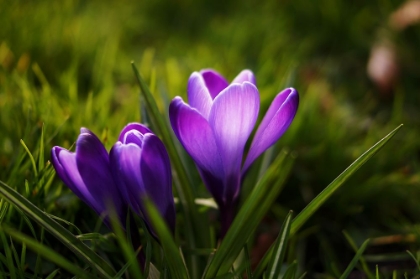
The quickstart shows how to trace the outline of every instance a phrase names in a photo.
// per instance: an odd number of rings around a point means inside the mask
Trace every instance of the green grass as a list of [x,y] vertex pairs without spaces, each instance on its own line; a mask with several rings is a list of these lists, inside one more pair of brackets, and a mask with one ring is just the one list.
[[[262,238],[275,240],[289,211],[294,210],[296,218],[310,202],[362,154],[400,124],[405,125],[382,150],[367,162],[298,226],[292,223],[281,273],[296,279],[305,272],[324,278],[338,277],[349,272],[373,275],[377,264],[381,279],[390,277],[392,273],[418,275],[418,257],[411,257],[406,250],[415,255],[419,252],[420,145],[419,78],[420,72],[418,46],[420,42],[420,30],[417,24],[402,31],[393,30],[388,23],[389,15],[401,4],[390,0],[350,3],[327,0],[311,3],[304,1],[267,1],[259,4],[225,1],[223,5],[209,0],[195,2],[190,0],[143,2],[84,1],[68,0],[55,3],[0,0],[0,132],[0,179],[21,196],[16,196],[23,205],[28,201],[39,210],[21,208],[5,196],[0,201],[0,278],[68,278],[74,275],[106,276],[95,267],[103,260],[109,265],[108,275],[128,278],[139,271],[126,260],[137,252],[128,248],[124,233],[112,234],[91,210],[66,188],[56,176],[49,161],[51,148],[56,145],[73,149],[80,127],[87,127],[97,134],[109,150],[124,125],[129,122],[147,120],[169,147],[174,170],[181,174],[174,180],[177,197],[177,231],[174,239],[162,244],[164,253],[174,254],[174,248],[180,247],[182,253],[167,262],[157,242],[140,229],[142,247],[152,262],[149,273],[154,278],[169,276],[181,258],[192,278],[198,278],[205,272],[209,278],[253,273],[262,255]],[[300,106],[295,120],[282,139],[251,168],[241,193],[241,206],[246,209],[255,197],[254,186],[269,173],[275,157],[286,148],[293,158],[293,165],[273,175],[269,180],[285,176],[280,195],[252,214],[244,210],[227,243],[218,243],[217,234],[219,226],[216,209],[193,203],[195,198],[209,198],[192,162],[168,129],[167,107],[175,95],[186,96],[186,84],[190,73],[203,68],[215,68],[230,80],[245,67],[254,71],[261,96],[261,112],[266,111],[273,97],[284,87],[293,86],[300,92]],[[400,75],[393,91],[380,91],[366,76],[366,65],[372,45],[389,40],[395,47],[399,57]],[[70,249],[60,238],[63,234],[76,239],[99,258],[91,261]],[[131,60],[136,64],[143,79],[141,90],[132,71]],[[52,231],[37,218],[60,225],[61,233]],[[148,87],[157,107],[139,93]],[[233,254],[216,252],[212,258],[207,256],[218,247]],[[382,236],[395,236],[387,242],[378,241]],[[268,269],[281,269],[267,260]],[[246,222],[251,216],[256,218],[253,223]],[[371,239],[367,248],[362,244]]]

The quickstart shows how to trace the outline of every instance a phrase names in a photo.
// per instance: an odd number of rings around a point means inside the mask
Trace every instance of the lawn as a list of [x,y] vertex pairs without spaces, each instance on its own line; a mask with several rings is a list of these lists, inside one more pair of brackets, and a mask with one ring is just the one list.
[[[182,278],[373,278],[419,278],[420,274],[420,63],[420,2],[382,1],[264,1],[159,1],[13,1],[0,1],[0,278]],[[173,99],[179,95],[186,103],[190,75],[203,69],[214,69],[230,82],[244,69],[252,70],[261,106],[255,120],[258,126],[273,100],[283,89],[293,87],[298,91],[299,101],[296,115],[285,133],[239,177],[240,192],[226,201],[208,190],[210,180],[203,181],[198,160],[173,128],[173,115],[168,112]],[[142,200],[139,208],[133,207],[119,219],[107,205],[108,217],[98,216],[98,209],[73,193],[53,165],[51,149],[56,145],[75,152],[81,127],[92,130],[108,152],[115,145],[124,126],[133,122],[142,123],[151,129],[166,147],[171,165],[168,193],[174,191],[176,219],[172,232],[168,217],[159,215],[162,201]],[[258,135],[255,128],[243,142],[245,156],[252,148],[252,138]],[[220,126],[235,128],[236,124],[221,121]]]

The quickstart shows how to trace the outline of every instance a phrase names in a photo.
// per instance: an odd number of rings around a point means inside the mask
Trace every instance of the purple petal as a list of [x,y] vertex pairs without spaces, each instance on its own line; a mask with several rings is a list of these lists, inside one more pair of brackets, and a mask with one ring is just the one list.
[[151,130],[142,124],[138,123],[130,123],[124,127],[121,132],[119,136],[119,141],[124,142],[124,138],[126,133],[133,130],[139,131],[141,134],[152,133]]
[[[172,183],[170,161],[165,147],[158,137],[152,134],[147,134],[144,138],[142,155],[141,153],[140,168],[142,178],[147,195],[154,203],[167,222],[173,232],[175,228],[175,210],[172,189]],[[133,193],[135,197],[137,193]]]
[[217,177],[213,175],[208,171],[197,166],[198,171],[202,179],[208,190],[214,198],[217,204],[220,206],[224,205],[226,203],[226,199],[224,197],[224,177]]
[[223,168],[221,163],[221,159],[219,153],[213,133],[207,121],[200,113],[183,102],[181,98],[177,97],[171,102],[169,110],[171,124],[174,131],[179,140],[189,154],[200,168],[204,169],[211,173],[213,176],[222,177],[224,176]]
[[246,69],[246,70],[241,71],[235,78],[232,82],[233,83],[239,83],[241,84],[247,81],[255,85],[256,87],[256,80],[254,75],[252,71]]
[[[62,181],[63,181],[65,185],[73,185],[73,184],[72,180],[68,177],[67,172],[67,171],[62,164],[60,157],[60,153],[63,153],[61,154],[63,157],[64,153],[70,153],[70,157],[71,155],[75,156],[76,155],[63,148],[58,146],[54,146],[51,151],[51,161],[57,174]],[[77,189],[71,191],[75,192],[79,193],[76,195],[80,196],[80,191],[75,187],[73,187]],[[74,159],[74,170],[72,171],[76,170],[77,171],[77,167]]]
[[209,117],[209,123],[212,128],[218,149],[220,152],[227,180],[225,187],[225,197],[234,197],[239,189],[240,167],[241,169],[242,158],[245,145],[253,129],[258,116],[259,106],[259,93],[256,87],[248,82],[241,84],[232,84],[217,96],[213,104]]
[[184,104],[184,103],[181,97],[177,96],[171,102],[169,108],[169,117],[172,129],[173,129],[174,133],[179,140],[180,138],[178,128],[178,115],[179,111]]
[[95,134],[88,129],[84,127],[83,127],[81,128],[80,129],[80,134],[88,134],[96,136],[95,135]]
[[202,75],[196,72],[194,72],[190,77],[188,81],[188,89],[187,87],[189,105],[193,108],[197,109],[207,120],[210,110],[211,106],[213,102],[212,96],[210,95],[209,90],[206,85],[205,81]]
[[142,150],[140,147],[135,144],[121,144],[121,142],[117,142],[112,148],[110,154],[110,158],[112,169],[114,176],[119,183],[119,188],[125,202],[130,205],[137,214],[141,215],[140,205],[139,202],[141,198],[145,193],[145,189],[144,188],[140,170],[140,161]]
[[84,182],[77,168],[76,159],[76,154],[57,146],[52,148],[52,163],[55,169],[57,174],[67,187],[74,193],[84,202],[90,206],[96,211],[100,214],[101,212],[101,207],[94,198],[89,191]]
[[82,133],[78,138],[76,145],[76,165],[82,179],[88,190],[91,194],[98,202],[101,207],[101,212],[106,210],[110,202],[114,206],[119,216],[123,214],[120,194],[115,184],[111,174],[108,154],[105,148],[98,138],[93,133]]
[[205,81],[205,83],[209,91],[212,98],[213,99],[223,90],[229,85],[229,84],[224,77],[217,72],[211,69],[207,69],[200,71],[200,72],[203,77]]
[[143,140],[144,136],[143,134],[136,130],[130,130],[124,135],[124,139],[123,143],[126,144],[132,143],[140,147],[141,148],[143,144]]
[[255,135],[246,160],[244,164],[242,172],[245,173],[254,160],[277,141],[280,138],[290,125],[297,111],[299,100],[298,92],[293,88],[288,88],[279,93],[274,99],[262,121]]

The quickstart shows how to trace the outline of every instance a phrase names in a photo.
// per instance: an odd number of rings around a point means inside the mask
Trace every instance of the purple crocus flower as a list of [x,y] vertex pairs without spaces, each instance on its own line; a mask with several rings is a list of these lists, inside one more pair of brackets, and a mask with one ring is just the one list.
[[[68,187],[81,199],[95,210],[100,215],[106,215],[109,203],[112,202],[120,219],[121,223],[125,224],[126,210],[129,206],[144,219],[151,233],[155,235],[142,205],[143,198],[148,197],[153,201],[171,229],[174,232],[175,220],[175,211],[172,193],[171,169],[167,152],[162,142],[146,127],[138,123],[130,123],[122,130],[117,143],[113,146],[109,155],[101,142],[92,132],[85,128],[81,128],[81,133],[76,143],[76,152],[74,153],[57,146],[52,149],[52,162],[59,176]],[[105,219],[108,226],[110,221]]]
[[119,187],[125,201],[131,206],[134,211],[144,219],[150,231],[154,234],[152,227],[142,202],[142,198],[147,196],[155,205],[166,221],[170,229],[174,232],[175,226],[175,210],[172,189],[172,181],[169,157],[165,148],[161,140],[142,124],[136,123],[131,123],[122,130],[117,143],[110,150],[111,165],[115,179],[119,182]]
[[296,113],[299,100],[297,91],[292,88],[285,89],[276,96],[257,130],[245,160],[243,164],[243,156],[245,145],[255,125],[258,115],[260,103],[259,94],[253,73],[248,70],[243,70],[230,84],[218,73],[212,70],[203,70],[199,72],[195,72],[190,76],[187,89],[189,104],[185,103],[180,97],[175,97],[170,105],[169,111],[171,124],[175,134],[188,153],[193,159],[205,184],[219,206],[222,220],[222,235],[226,232],[234,216],[234,208],[239,192],[241,184],[241,178],[256,158],[277,141],[289,127]]
[[[71,152],[59,146],[52,147],[52,162],[57,174],[64,183],[83,201],[103,217],[107,216],[109,206],[113,206],[118,216],[121,223],[125,224],[126,211],[122,197],[113,178],[111,171],[109,157],[108,153],[103,145],[96,135],[86,128],[81,128],[81,132],[76,143],[76,152]],[[105,218],[105,222],[110,228],[110,222],[108,218]]]

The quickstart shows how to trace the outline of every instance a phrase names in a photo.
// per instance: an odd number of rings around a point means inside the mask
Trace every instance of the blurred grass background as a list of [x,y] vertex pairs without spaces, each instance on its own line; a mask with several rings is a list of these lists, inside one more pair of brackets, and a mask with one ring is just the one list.
[[[36,180],[21,144],[21,138],[36,155],[43,123],[47,152],[54,144],[70,148],[77,138],[79,127],[88,127],[100,136],[109,149],[116,139],[120,130],[126,123],[140,120],[138,88],[129,61],[134,60],[160,100],[162,111],[166,111],[168,102],[177,94],[185,97],[187,80],[191,72],[205,68],[214,68],[231,80],[244,68],[249,68],[255,73],[262,100],[261,117],[275,95],[284,87],[293,86],[300,92],[301,101],[297,117],[289,130],[276,146],[275,151],[285,146],[297,154],[297,159],[291,176],[276,205],[261,227],[261,247],[274,236],[289,209],[298,212],[356,158],[400,123],[406,125],[388,145],[357,173],[309,222],[295,240],[298,245],[289,252],[299,259],[300,269],[334,275],[347,264],[353,253],[341,232],[346,229],[359,245],[367,238],[403,235],[402,239],[381,242],[369,250],[372,266],[406,268],[407,249],[415,251],[419,248],[420,196],[420,45],[420,24],[414,20],[404,26],[396,12],[404,2],[387,0],[369,1],[245,1],[194,1],[190,0],[128,1],[10,1],[0,0],[0,179],[22,192],[39,207],[76,224],[87,231],[95,226],[93,213],[56,180],[51,181],[51,190],[40,194],[33,190]],[[21,222],[16,212],[9,210],[5,220],[9,222]],[[370,77],[367,70],[369,61],[380,66],[371,66]],[[25,189],[25,180],[30,182]]]

